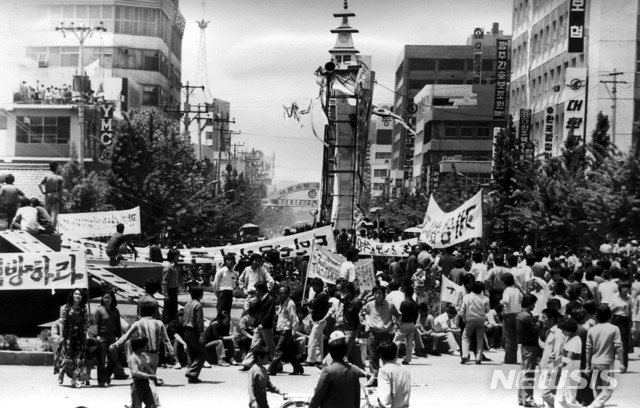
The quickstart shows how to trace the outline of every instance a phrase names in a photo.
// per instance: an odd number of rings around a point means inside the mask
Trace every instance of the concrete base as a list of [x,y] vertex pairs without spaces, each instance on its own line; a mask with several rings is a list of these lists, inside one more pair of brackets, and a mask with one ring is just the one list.
[[26,351],[0,351],[0,365],[38,366],[53,366],[53,362],[54,360],[52,352]]

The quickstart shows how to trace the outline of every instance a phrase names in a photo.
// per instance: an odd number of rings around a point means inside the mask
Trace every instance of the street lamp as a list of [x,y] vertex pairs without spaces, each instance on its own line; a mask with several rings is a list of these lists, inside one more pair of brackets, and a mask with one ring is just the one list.
[[98,26],[85,26],[84,22],[76,26],[73,21],[69,25],[65,25],[62,21],[59,26],[55,27],[55,31],[60,31],[66,39],[66,32],[69,31],[75,35],[79,42],[79,70],[78,75],[83,75],[83,53],[84,43],[86,39],[92,36],[95,31],[99,31],[106,32],[107,30],[104,26],[104,22],[100,22]]

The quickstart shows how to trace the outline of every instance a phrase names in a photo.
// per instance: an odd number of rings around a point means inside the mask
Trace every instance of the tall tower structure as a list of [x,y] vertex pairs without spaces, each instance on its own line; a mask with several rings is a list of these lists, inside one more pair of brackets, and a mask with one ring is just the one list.
[[356,15],[348,9],[348,2],[345,0],[343,9],[333,15],[341,20],[341,26],[330,31],[337,36],[335,45],[329,52],[331,56],[331,62],[327,63],[323,71],[325,91],[325,113],[329,123],[325,128],[325,145],[323,161],[322,195],[320,211],[320,218],[323,223],[332,223],[335,229],[349,229],[354,227],[354,210],[366,195],[364,168],[366,161],[366,151],[369,119],[371,114],[372,86],[374,73],[370,71],[370,57],[360,55],[353,42],[352,34],[359,31],[350,26],[348,18]]
[[[212,100],[213,98],[210,88],[208,78],[207,64],[206,47],[206,29],[208,26],[209,21],[201,20],[196,22],[200,30],[199,48],[197,64],[196,84],[204,86],[204,91],[199,93],[204,100],[202,101],[193,100],[197,103],[204,103]],[[204,10],[204,1],[203,3],[203,12]]]

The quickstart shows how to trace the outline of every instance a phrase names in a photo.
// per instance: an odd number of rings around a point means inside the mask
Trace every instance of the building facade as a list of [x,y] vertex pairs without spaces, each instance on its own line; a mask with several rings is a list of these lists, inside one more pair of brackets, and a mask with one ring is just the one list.
[[640,37],[638,19],[639,3],[622,0],[515,0],[513,4],[513,40],[511,46],[511,80],[509,109],[517,129],[521,113],[524,108],[531,117],[531,140],[536,148],[536,153],[551,156],[559,155],[566,140],[573,135],[579,141],[589,141],[599,112],[609,116],[611,140],[624,152],[633,145],[632,131],[634,122],[639,120],[640,89],[637,80]]
[[[89,162],[100,155],[101,144],[109,139],[102,136],[105,123],[111,126],[114,111],[123,111],[129,108],[161,108],[166,103],[180,102],[180,90],[174,86],[180,84],[182,43],[185,21],[179,10],[179,0],[83,0],[79,1],[57,0],[28,0],[12,9],[17,24],[27,27],[29,34],[20,40],[16,48],[24,59],[13,59],[4,68],[15,85],[4,90],[0,98],[4,104],[0,114],[0,133],[7,142],[0,149],[0,157],[12,162],[66,161],[74,144],[80,158]],[[64,98],[64,92],[80,91],[79,74],[86,74],[90,80],[94,98],[88,99],[76,96],[79,92],[73,92],[73,98]],[[76,28],[100,27],[107,30],[94,30],[81,41],[76,35],[84,32]],[[113,109],[108,115],[108,122],[103,122],[106,109]],[[53,95],[50,99],[45,97],[47,87]]]
[[[476,82],[480,84],[489,84],[495,82],[495,57],[496,39],[501,38],[504,34],[495,23],[492,28],[476,41],[482,44],[482,56],[481,61],[474,60],[474,44],[470,39],[466,45],[453,46],[433,45],[406,45],[397,60],[396,69],[394,111],[412,126],[416,126],[416,116],[417,110],[414,104],[414,98],[426,85],[440,85],[444,86],[472,84]],[[392,161],[392,170],[403,170],[404,186],[409,187],[412,181],[417,175],[413,173],[414,164],[412,161],[415,142],[405,128],[396,124],[393,130]]]
[[[370,168],[370,191],[372,196],[378,196],[383,194],[392,195],[397,190],[396,179],[401,182],[401,172],[391,170],[392,153],[393,121],[388,117],[375,116],[372,116],[369,131],[369,156],[368,161]],[[381,106],[382,109],[392,108],[391,104]]]

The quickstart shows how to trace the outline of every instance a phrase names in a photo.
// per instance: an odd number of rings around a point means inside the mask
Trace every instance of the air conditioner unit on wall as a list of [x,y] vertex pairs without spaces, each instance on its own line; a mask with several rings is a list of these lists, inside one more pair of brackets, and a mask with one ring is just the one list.
[[48,67],[48,61],[46,60],[39,60],[38,63],[38,67],[40,68],[44,68]]

